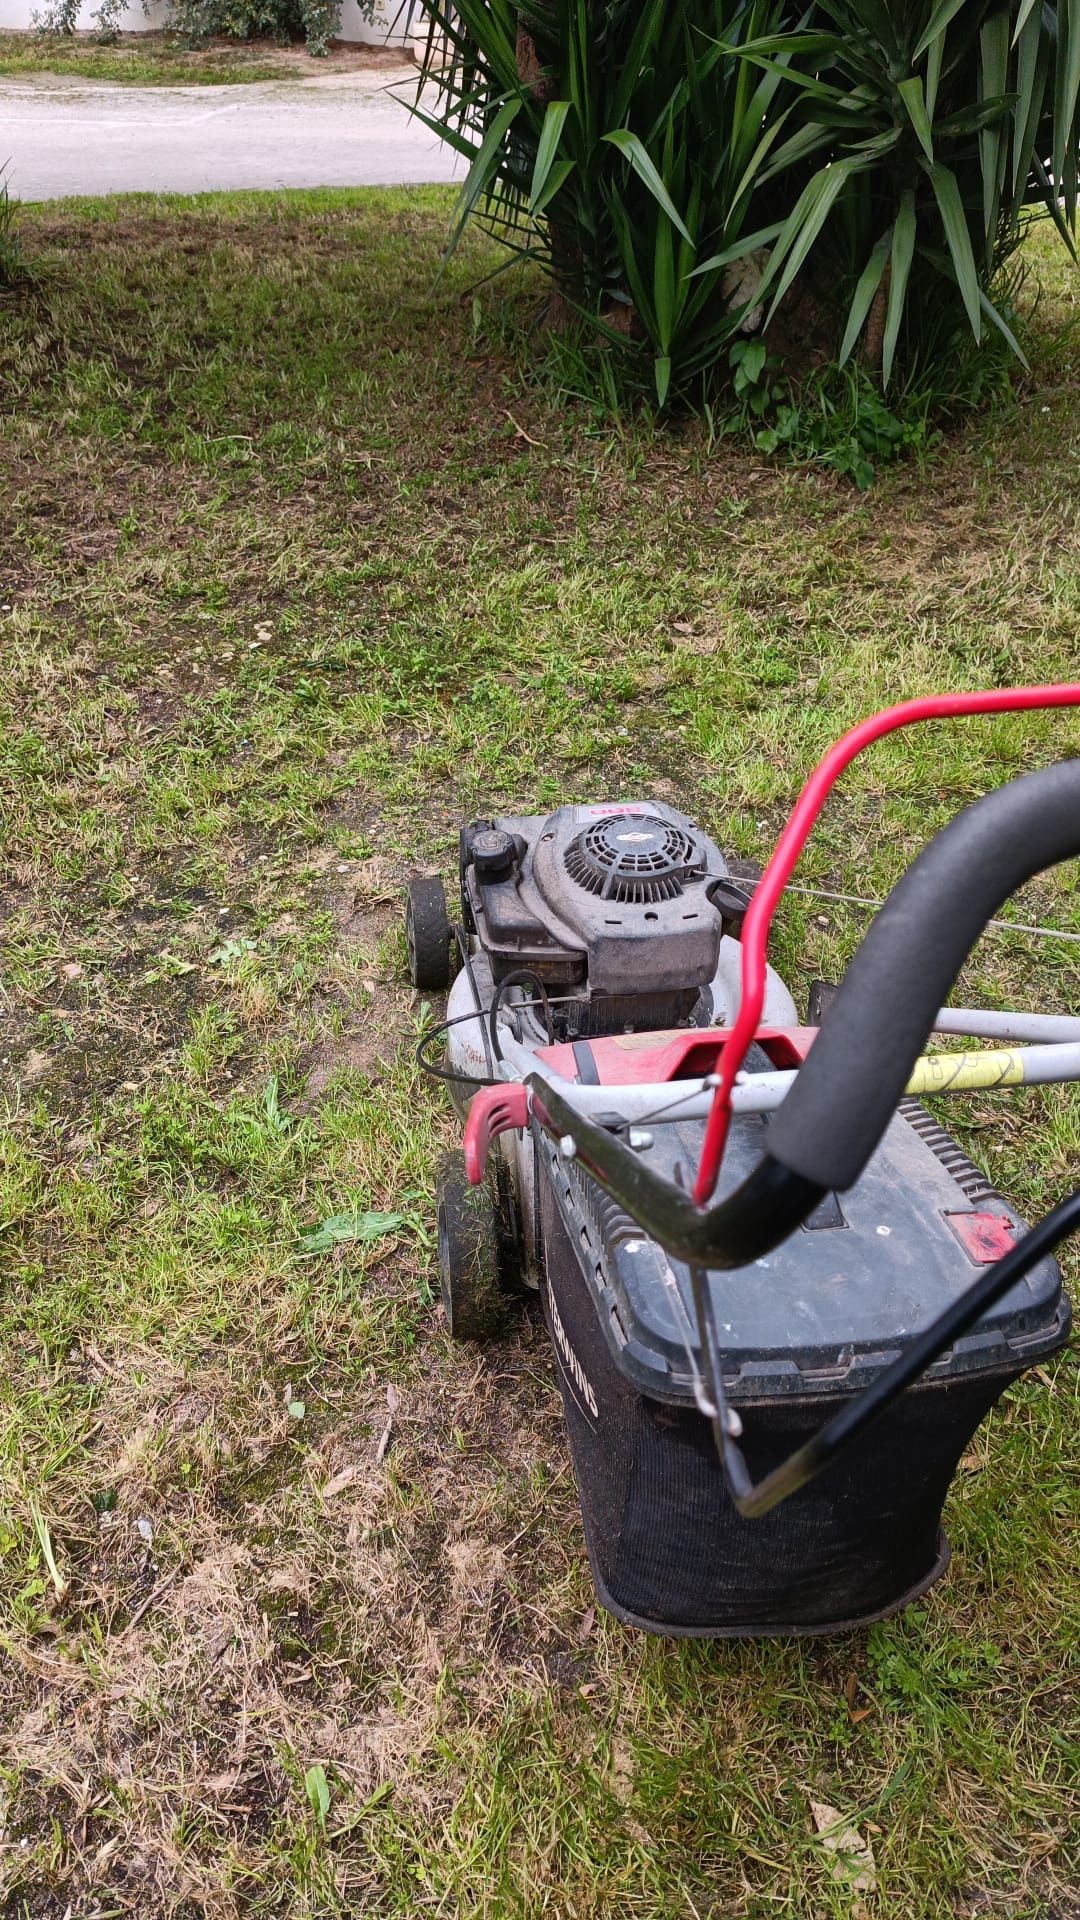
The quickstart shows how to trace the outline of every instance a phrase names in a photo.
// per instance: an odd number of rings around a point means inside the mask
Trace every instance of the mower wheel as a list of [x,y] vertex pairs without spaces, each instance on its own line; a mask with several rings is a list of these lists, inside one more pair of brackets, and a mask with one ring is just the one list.
[[449,985],[451,933],[443,884],[439,877],[415,876],[408,882],[405,925],[410,979],[415,988],[442,991]]
[[500,1281],[500,1222],[497,1202],[489,1182],[473,1187],[467,1180],[463,1155],[458,1150],[446,1154],[441,1165],[437,1185],[437,1221],[441,1295],[449,1331],[453,1339],[482,1342],[495,1338],[505,1324],[507,1303]]
[[820,1026],[839,989],[839,984],[818,979],[811,982],[808,1001],[807,1024],[812,1027]]

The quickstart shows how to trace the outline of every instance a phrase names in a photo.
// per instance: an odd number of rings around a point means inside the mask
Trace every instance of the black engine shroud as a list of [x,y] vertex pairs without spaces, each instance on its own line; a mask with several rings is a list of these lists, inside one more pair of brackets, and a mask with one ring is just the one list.
[[562,807],[550,816],[511,817],[472,823],[461,836],[462,901],[467,923],[487,956],[496,982],[525,967],[558,995],[552,1010],[559,1037],[708,1022],[712,1009],[708,987],[717,969],[721,939],[739,918],[740,899],[721,851],[680,812],[660,802]]

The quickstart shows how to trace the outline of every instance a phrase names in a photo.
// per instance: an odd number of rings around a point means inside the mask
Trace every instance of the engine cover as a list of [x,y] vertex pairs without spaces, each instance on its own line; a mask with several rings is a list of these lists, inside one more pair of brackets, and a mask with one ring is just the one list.
[[659,801],[589,806],[564,806],[549,817],[510,817],[476,823],[462,835],[462,894],[466,919],[489,958],[496,982],[515,968],[528,967],[550,987],[569,989],[578,1003],[557,1022],[563,1032],[598,1033],[708,1019],[710,1008],[698,1003],[715,972],[726,916],[710,893],[730,872],[720,850],[681,813]]

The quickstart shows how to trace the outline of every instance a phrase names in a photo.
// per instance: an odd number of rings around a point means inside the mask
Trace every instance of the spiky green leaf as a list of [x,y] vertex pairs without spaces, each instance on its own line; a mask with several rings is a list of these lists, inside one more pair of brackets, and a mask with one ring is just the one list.
[[935,157],[934,153],[933,136],[921,79],[916,76],[899,83],[898,91],[922,147],[929,161],[933,163]]
[[623,128],[603,135],[604,140],[613,145],[626,157],[657,203],[683,237],[693,245],[692,239],[656,167],[639,138],[628,129]]
[[[1077,146],[1080,142],[1080,128],[1077,124],[1077,106],[1080,99],[1080,0],[1057,0],[1057,43],[1055,63],[1053,169],[1055,181],[1064,184],[1070,156],[1074,164]],[[1075,218],[1075,192],[1070,196],[1066,190],[1066,206]]]
[[455,211],[452,227],[452,236],[448,250],[453,251],[476,204],[492,183],[496,175],[499,153],[505,135],[522,108],[523,102],[519,94],[503,103],[489,125],[464,182]]
[[853,350],[883,277],[892,238],[891,227],[875,245],[859,278],[852,301],[839,355],[839,365],[845,364]]
[[956,177],[951,169],[939,164],[925,167],[933,187],[957,281],[976,341],[981,338],[981,315],[978,275],[965,213]]
[[566,120],[571,110],[571,102],[566,100],[553,100],[547,106],[537,147],[530,189],[530,205],[534,215],[539,211],[538,205],[557,155]]
[[970,4],[970,0],[940,0],[937,5],[925,30],[914,49],[912,57],[915,61],[919,60],[936,37],[941,34],[965,4]]
[[769,322],[808,256],[846,182],[863,164],[857,160],[844,158],[821,170],[811,180],[781,232],[762,284],[761,294],[779,276],[765,324]]
[[913,190],[907,189],[902,196],[893,230],[890,254],[890,279],[883,339],[882,372],[883,386],[887,388],[892,372],[906,297],[908,282],[914,251],[917,224]]

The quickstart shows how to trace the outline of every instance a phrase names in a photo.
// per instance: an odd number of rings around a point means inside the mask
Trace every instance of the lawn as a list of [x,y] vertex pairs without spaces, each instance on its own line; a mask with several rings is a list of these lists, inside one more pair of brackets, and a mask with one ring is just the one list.
[[[1038,239],[1032,370],[1012,407],[970,421],[862,496],[826,472],[776,467],[692,423],[666,437],[557,400],[551,377],[523,378],[537,288],[509,279],[472,291],[490,262],[475,242],[432,289],[450,201],[436,190],[73,203],[23,213],[38,285],[0,300],[0,774],[3,796],[0,1199],[0,1914],[7,1920],[377,1915],[670,1920],[868,1915],[1073,1920],[1080,1911],[1077,1512],[1080,1373],[1075,1351],[1021,1384],[971,1449],[947,1509],[953,1569],[916,1610],[871,1630],[817,1643],[672,1644],[629,1633],[594,1607],[547,1342],[534,1316],[494,1350],[451,1349],[433,1301],[432,1162],[454,1126],[412,1055],[426,1011],[405,981],[399,890],[414,866],[452,870],[461,817],[650,792],[681,804],[736,854],[764,856],[808,766],[847,721],[902,693],[1076,674],[1080,620],[1080,280]],[[1080,745],[1074,720],[975,721],[882,744],[844,780],[799,877],[828,891],[879,898],[929,832],[986,787]],[[1040,1210],[1080,1174],[1080,1100],[1057,1089],[973,1100],[966,1144],[1021,1205]],[[1080,945],[1002,931],[985,938],[963,984],[970,999],[1080,1010]],[[797,893],[782,910],[775,950],[797,993],[843,966],[867,919],[859,906]],[[811,1801],[837,1808],[874,1853],[878,1891],[856,1891],[817,1836]],[[1013,917],[1080,933],[1074,872],[1028,888]],[[371,1209],[397,1216],[382,1237],[312,1252],[302,1237],[329,1217]]]
[[105,45],[91,32],[62,36],[10,31],[0,33],[0,77],[59,76],[142,86],[227,84],[309,78],[379,67],[399,68],[408,58],[401,51],[378,46],[338,45],[322,58],[311,57],[301,46],[285,46],[263,38],[245,42],[217,37],[203,47],[189,47],[176,35],[161,31],[122,34]]

